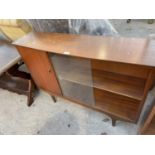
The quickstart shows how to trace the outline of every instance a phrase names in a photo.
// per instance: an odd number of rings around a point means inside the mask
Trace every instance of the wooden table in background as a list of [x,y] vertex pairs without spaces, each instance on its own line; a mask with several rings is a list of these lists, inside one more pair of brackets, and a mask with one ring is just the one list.
[[15,92],[19,94],[23,94],[28,96],[28,98],[27,103],[29,107],[32,104],[33,100],[34,87],[34,83],[30,75],[30,74],[23,72],[18,70],[20,65],[18,65],[18,63],[21,59],[21,57],[18,52],[16,48],[12,45],[6,42],[2,41],[0,43],[0,88],[7,89],[7,90]]
[[21,60],[21,57],[18,52],[16,48],[12,45],[8,43],[1,41],[0,44],[0,75],[6,71],[8,70],[6,69],[8,69],[14,65],[20,60]]

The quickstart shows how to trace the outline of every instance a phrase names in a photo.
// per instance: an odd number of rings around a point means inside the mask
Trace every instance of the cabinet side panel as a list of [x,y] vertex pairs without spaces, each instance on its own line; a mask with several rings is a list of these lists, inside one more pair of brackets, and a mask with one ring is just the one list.
[[54,69],[50,61],[49,60],[47,52],[39,51],[32,49],[21,47],[17,47],[18,50],[29,70],[37,86],[42,89],[46,91],[48,91],[57,95],[61,95],[61,90],[58,83],[55,73]]

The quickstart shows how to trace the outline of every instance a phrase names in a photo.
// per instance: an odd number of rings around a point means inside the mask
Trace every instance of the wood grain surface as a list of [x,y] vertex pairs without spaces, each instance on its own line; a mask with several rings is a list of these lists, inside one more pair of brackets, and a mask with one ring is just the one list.
[[55,73],[53,66],[48,57],[48,54],[45,52],[36,52],[36,50],[32,49],[27,50],[27,48],[19,47],[18,48],[19,52],[21,55],[31,74],[35,82],[38,87],[43,89],[47,91],[50,91],[58,95],[61,95],[61,91],[59,87],[59,86]]
[[18,40],[13,43],[14,45],[27,47],[50,52],[60,54],[65,54],[73,56],[80,57],[95,59],[108,61],[121,62],[125,63],[141,65],[148,66],[155,66],[155,40],[148,40],[144,38],[135,38],[113,37],[94,36],[86,35],[75,35],[71,34],[55,33],[49,33],[33,32],[29,34]]

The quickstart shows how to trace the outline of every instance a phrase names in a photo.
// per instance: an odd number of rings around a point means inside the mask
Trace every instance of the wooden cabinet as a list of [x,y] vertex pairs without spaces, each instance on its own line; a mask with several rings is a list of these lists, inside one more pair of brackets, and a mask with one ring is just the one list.
[[75,35],[51,33],[32,33],[17,41],[14,43],[29,69],[38,87],[45,90],[50,94],[60,96],[94,109],[99,110],[111,116],[113,121],[113,125],[115,125],[115,120],[119,119],[136,123],[137,122],[146,97],[149,90],[154,84],[155,80],[155,61],[151,58],[155,55],[154,42],[148,42],[146,39],[102,37],[89,36],[85,35]]

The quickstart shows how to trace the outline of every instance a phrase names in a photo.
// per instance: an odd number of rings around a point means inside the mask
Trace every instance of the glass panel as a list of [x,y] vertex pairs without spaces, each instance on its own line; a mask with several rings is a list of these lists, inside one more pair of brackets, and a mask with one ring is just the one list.
[[68,56],[54,54],[53,56],[51,53],[50,57],[52,61],[55,71],[59,80],[60,85],[64,96],[65,96],[73,100],[79,101],[80,102],[84,104],[94,105],[95,101],[94,100],[93,84],[92,80],[91,65],[90,60]]

